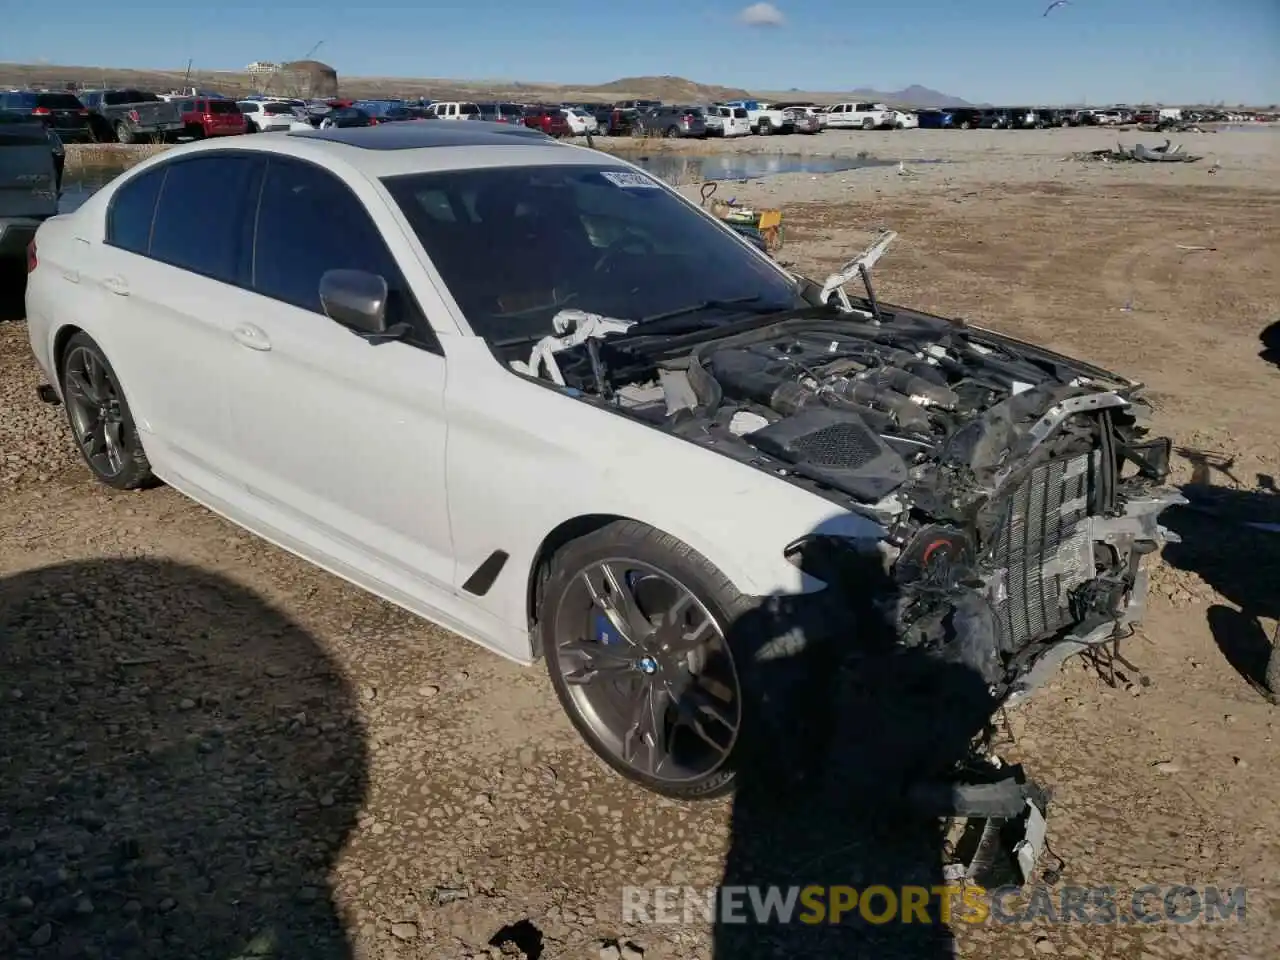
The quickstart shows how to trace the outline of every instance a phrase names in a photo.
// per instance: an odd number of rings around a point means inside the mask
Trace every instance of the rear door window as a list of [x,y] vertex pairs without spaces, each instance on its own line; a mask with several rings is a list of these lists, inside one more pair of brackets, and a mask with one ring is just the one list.
[[132,177],[117,190],[111,200],[107,216],[105,239],[107,244],[138,254],[147,255],[156,206],[169,165],[163,165]]
[[151,237],[150,256],[165,263],[224,282],[247,285],[252,249],[252,204],[257,195],[264,164],[261,158],[244,154],[195,157],[170,163],[157,208]]
[[208,103],[208,111],[215,114],[236,114],[240,112],[239,108],[234,102],[222,100],[210,100]]

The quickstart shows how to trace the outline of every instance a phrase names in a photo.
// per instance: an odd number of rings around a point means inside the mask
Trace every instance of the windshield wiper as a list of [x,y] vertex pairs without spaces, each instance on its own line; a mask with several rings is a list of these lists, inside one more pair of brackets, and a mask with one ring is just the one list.
[[[675,309],[646,316],[637,321],[637,325],[678,317],[690,315],[710,310],[730,309],[757,303],[763,298],[760,294],[741,297],[721,299],[709,299]],[[749,308],[743,312],[754,313],[772,313],[785,311],[788,307],[773,304]]]

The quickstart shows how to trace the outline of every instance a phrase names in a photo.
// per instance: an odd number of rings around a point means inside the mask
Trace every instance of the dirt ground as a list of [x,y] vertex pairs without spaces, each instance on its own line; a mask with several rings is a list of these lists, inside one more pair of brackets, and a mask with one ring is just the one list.
[[[40,404],[15,287],[7,281],[11,322],[0,323],[0,912],[0,956],[175,956],[709,958],[766,956],[1071,957],[1273,957],[1280,922],[1276,710],[1252,685],[1280,611],[1280,535],[1244,526],[1247,521],[1280,521],[1280,368],[1261,356],[1263,329],[1280,318],[1280,194],[1249,146],[1229,179],[1194,170],[1049,164],[1037,180],[1006,176],[1008,156],[900,176],[892,169],[734,185],[744,202],[782,205],[787,239],[779,257],[820,278],[886,225],[902,235],[876,270],[879,296],[1030,338],[1145,380],[1156,403],[1157,426],[1177,441],[1176,478],[1204,509],[1165,514],[1183,540],[1156,563],[1147,623],[1122,649],[1129,663],[1112,682],[1074,661],[1033,700],[1008,712],[1011,741],[1001,752],[1054,790],[1048,834],[1063,885],[1113,885],[1125,894],[1146,884],[1248,887],[1245,921],[1137,924],[953,924],[950,932],[889,925],[843,933],[774,928],[727,946],[708,924],[623,925],[622,885],[716,885],[734,855],[766,882],[902,883],[893,858],[910,846],[893,822],[862,819],[821,789],[749,818],[731,802],[686,806],[651,798],[609,774],[574,737],[540,669],[520,670],[256,540],[167,489],[121,495],[92,484],[73,453],[60,409]],[[936,850],[914,855],[914,866],[936,874]]]

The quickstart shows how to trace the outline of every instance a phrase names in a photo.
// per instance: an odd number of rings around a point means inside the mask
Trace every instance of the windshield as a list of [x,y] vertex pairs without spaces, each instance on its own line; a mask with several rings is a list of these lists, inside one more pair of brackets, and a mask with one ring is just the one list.
[[552,317],[570,307],[621,319],[640,320],[708,303],[680,321],[689,328],[739,318],[746,314],[806,307],[789,278],[750,250],[745,244],[643,174],[618,166],[559,165],[542,167],[508,167],[397,176],[383,180],[475,332],[493,343],[552,334]]

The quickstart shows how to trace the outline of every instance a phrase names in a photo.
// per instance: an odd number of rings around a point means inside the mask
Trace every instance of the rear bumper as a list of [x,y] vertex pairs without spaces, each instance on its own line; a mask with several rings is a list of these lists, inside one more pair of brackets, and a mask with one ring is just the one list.
[[39,218],[13,217],[9,218],[0,218],[0,257],[5,259],[25,256],[26,250],[43,220]]

